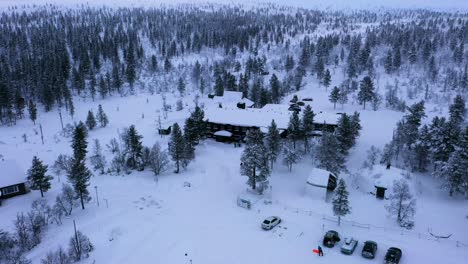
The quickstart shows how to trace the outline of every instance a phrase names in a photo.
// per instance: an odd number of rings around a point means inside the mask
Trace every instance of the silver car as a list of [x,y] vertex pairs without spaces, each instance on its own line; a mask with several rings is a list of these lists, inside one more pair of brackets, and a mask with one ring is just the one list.
[[357,246],[358,242],[359,241],[355,240],[353,237],[349,237],[344,239],[344,242],[341,247],[341,252],[345,254],[349,255],[353,254],[354,251]]
[[269,230],[271,229],[280,223],[281,223],[281,219],[279,217],[275,216],[271,216],[267,218],[262,222],[262,225],[261,225],[264,230]]

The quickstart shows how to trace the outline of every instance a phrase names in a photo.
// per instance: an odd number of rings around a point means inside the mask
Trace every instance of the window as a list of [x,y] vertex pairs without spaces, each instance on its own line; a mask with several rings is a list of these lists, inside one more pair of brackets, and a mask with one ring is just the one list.
[[1,193],[3,194],[1,195],[7,195],[12,194],[20,191],[19,190],[19,189],[17,185],[13,186],[7,187],[3,189],[2,189]]

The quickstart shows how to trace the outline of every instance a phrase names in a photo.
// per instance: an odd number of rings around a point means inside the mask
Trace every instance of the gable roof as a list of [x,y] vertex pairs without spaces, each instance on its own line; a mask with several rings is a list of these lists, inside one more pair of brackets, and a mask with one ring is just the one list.
[[327,188],[328,186],[330,175],[331,175],[336,178],[332,173],[326,170],[321,169],[317,168],[313,168],[310,173],[306,181],[307,184],[317,187],[320,187]]
[[250,100],[247,98],[243,98],[243,94],[242,92],[232,91],[224,91],[223,96],[214,96],[212,100],[216,103],[219,103],[223,105],[223,107],[226,106],[233,106],[237,107],[237,103],[245,103],[246,107],[250,107],[254,105],[254,102]]
[[12,160],[6,160],[2,159],[1,161],[0,159],[0,188],[3,187],[14,185],[26,182],[26,171],[19,166],[16,161]]

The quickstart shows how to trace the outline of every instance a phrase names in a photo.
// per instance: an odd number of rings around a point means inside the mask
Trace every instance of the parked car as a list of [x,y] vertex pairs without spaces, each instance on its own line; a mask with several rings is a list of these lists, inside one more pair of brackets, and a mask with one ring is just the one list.
[[335,243],[339,242],[340,240],[340,238],[338,232],[333,230],[328,230],[330,231],[327,231],[323,239],[323,245],[330,248],[334,247]]
[[262,222],[262,225],[261,225],[264,230],[269,230],[273,228],[280,223],[281,223],[281,218],[280,218],[276,216],[271,216],[267,218]]
[[401,249],[394,247],[392,247],[388,249],[384,259],[386,264],[397,264],[399,263],[402,256],[402,252]]
[[364,244],[361,255],[365,258],[372,259],[374,259],[376,254],[377,248],[377,243],[373,241],[365,241]]
[[352,237],[349,237],[344,239],[344,242],[341,247],[341,252],[344,254],[350,255],[353,254],[353,253],[356,248],[359,242]]

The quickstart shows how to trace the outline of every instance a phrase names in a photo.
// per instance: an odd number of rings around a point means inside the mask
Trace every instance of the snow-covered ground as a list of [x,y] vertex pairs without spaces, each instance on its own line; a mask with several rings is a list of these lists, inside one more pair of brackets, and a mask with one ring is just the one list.
[[[191,263],[255,263],[380,263],[388,247],[397,246],[403,250],[402,263],[463,263],[468,257],[468,228],[466,200],[449,197],[429,175],[414,175],[411,181],[417,190],[415,195],[418,201],[414,230],[410,232],[399,229],[393,219],[388,218],[383,202],[351,184],[350,197],[352,212],[339,228],[335,222],[330,204],[315,198],[307,192],[305,182],[313,165],[310,157],[306,157],[290,172],[278,161],[271,177],[271,204],[265,204],[261,199],[250,211],[236,206],[237,196],[247,188],[245,177],[240,176],[239,165],[242,148],[205,139],[197,148],[195,161],[179,175],[169,171],[156,179],[150,171],[136,172],[124,176],[96,175],[92,178],[90,187],[93,198],[85,210],[75,209],[61,226],[50,225],[41,244],[27,254],[36,264],[49,251],[61,245],[66,247],[73,232],[73,219],[79,229],[89,236],[96,249],[84,263]],[[98,138],[103,145],[116,136],[123,128],[133,124],[143,137],[143,145],[150,146],[157,141],[166,147],[168,138],[156,134],[157,122],[162,104],[161,95],[142,92],[128,97],[116,97],[101,101],[77,101],[74,121],[64,114],[64,124],[85,119],[88,109],[96,110],[99,103],[110,118],[110,126],[90,131],[88,141]],[[60,136],[60,122],[58,112],[40,113],[36,127],[28,120],[21,120],[15,127],[0,127],[0,153],[9,159],[16,159],[26,170],[34,154],[51,166],[58,155],[71,153],[70,139]],[[390,140],[395,123],[402,117],[402,113],[384,110],[375,112],[371,110],[361,111],[361,106],[349,104],[337,109],[349,112],[360,110],[363,129],[360,137],[348,160],[348,169],[358,173],[370,145],[381,147]],[[328,229],[338,230],[342,236],[353,236],[359,240],[358,248],[352,257],[341,254],[338,247],[325,250],[325,257],[319,257],[311,252],[320,242],[324,233]],[[39,192],[34,191],[29,194],[6,200],[0,210],[0,229],[13,230],[13,220],[19,211],[28,211],[32,201],[40,197]],[[312,81],[298,93],[299,97],[314,97],[314,111],[332,111],[333,107],[328,101],[328,93]],[[192,95],[184,98],[185,110],[170,112],[163,124],[182,123],[193,104]],[[363,259],[360,254],[364,240],[374,240],[380,245],[374,261]],[[272,231],[263,231],[260,227],[261,220],[271,215],[279,215],[284,221]],[[54,179],[52,189],[44,195],[52,203],[67,177],[63,175]],[[439,235],[452,234],[450,240],[429,240],[428,228]],[[43,126],[45,145],[40,144],[39,123]],[[171,94],[167,94],[168,103],[174,105],[177,98]],[[99,208],[96,203],[95,186],[99,194]],[[23,142],[22,133],[27,134],[28,142]],[[191,186],[186,188],[184,182],[189,182]],[[363,180],[369,175],[359,175]]]

